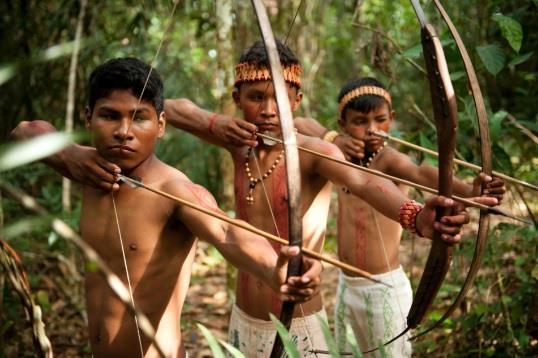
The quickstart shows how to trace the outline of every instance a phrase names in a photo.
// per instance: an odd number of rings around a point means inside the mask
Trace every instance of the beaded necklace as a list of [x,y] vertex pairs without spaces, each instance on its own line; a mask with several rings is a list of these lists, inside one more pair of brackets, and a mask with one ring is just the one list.
[[248,194],[246,198],[247,204],[252,205],[254,202],[253,191],[257,185],[268,177],[269,177],[280,161],[284,153],[284,148],[278,155],[274,162],[268,170],[268,171],[258,178],[255,178],[252,176],[249,164],[249,158],[253,148],[249,148],[246,156],[245,163],[245,169],[249,182],[249,187]]
[[[386,140],[380,147],[379,149],[374,152],[370,155],[368,157],[366,160],[361,159],[359,163],[362,166],[366,168],[368,168],[375,157],[383,150],[387,143]],[[345,193],[349,194],[350,192],[348,188],[344,187],[342,187],[342,189]]]

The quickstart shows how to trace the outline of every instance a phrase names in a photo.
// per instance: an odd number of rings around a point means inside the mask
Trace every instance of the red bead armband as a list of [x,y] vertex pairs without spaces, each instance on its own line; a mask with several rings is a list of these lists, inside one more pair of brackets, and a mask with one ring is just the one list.
[[399,221],[403,229],[407,230],[413,234],[417,234],[416,222],[416,218],[419,212],[422,210],[423,206],[414,200],[405,201],[401,206],[399,210]]
[[209,119],[209,123],[208,128],[209,133],[213,134],[213,128],[218,115],[217,113],[213,113],[210,117]]

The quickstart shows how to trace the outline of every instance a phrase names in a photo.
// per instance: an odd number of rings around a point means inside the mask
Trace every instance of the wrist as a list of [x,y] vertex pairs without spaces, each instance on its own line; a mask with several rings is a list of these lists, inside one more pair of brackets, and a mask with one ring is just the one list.
[[340,135],[337,131],[331,130],[329,131],[328,131],[322,136],[322,140],[331,143],[333,143],[336,137]]
[[217,113],[213,113],[209,116],[208,123],[208,132],[212,134],[214,134],[214,126],[217,119],[218,114]]
[[402,204],[399,210],[399,221],[403,229],[407,230],[411,233],[416,234],[419,236],[422,236],[417,226],[417,219],[419,214],[422,210],[424,206],[413,200],[408,200]]

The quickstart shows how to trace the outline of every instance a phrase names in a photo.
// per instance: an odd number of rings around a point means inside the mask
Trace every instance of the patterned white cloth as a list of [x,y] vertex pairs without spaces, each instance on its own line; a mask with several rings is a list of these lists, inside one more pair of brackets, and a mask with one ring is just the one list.
[[[274,322],[257,319],[250,316],[234,304],[231,315],[228,336],[228,342],[243,353],[247,357],[256,357],[265,358],[270,356],[276,333]],[[323,320],[327,321],[327,316],[324,308],[319,312],[303,317],[293,318],[290,333],[292,339],[296,344],[302,357],[316,357],[316,355],[310,351],[314,349],[319,350],[327,350],[327,347],[320,324],[316,316],[320,316]]]
[[[381,284],[375,283],[360,277],[350,277],[340,271],[335,310],[335,330],[336,340],[340,351],[349,351],[346,340],[345,324],[349,324],[353,331],[359,346],[362,351],[370,350],[386,342],[400,333],[406,328],[406,318],[412,303],[413,294],[410,282],[401,266],[399,268],[383,274],[373,275],[375,278],[394,286],[389,288]],[[384,348],[387,357],[411,357],[412,351],[411,344],[408,340],[410,332]],[[381,357],[380,350],[366,355],[364,357]]]

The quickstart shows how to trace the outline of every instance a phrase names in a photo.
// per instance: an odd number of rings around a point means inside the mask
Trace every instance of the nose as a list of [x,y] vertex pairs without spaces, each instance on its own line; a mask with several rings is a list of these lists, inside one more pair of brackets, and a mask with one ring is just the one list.
[[267,118],[272,118],[276,116],[277,114],[277,110],[278,110],[276,101],[272,98],[268,98],[263,101],[261,105],[261,109],[260,113],[262,117]]
[[123,117],[119,122],[114,132],[114,138],[122,143],[126,143],[125,142],[133,139],[133,135],[131,129],[131,118]]

